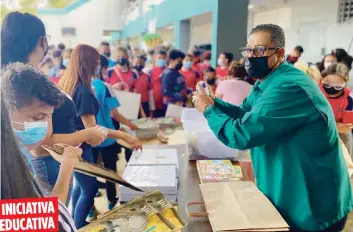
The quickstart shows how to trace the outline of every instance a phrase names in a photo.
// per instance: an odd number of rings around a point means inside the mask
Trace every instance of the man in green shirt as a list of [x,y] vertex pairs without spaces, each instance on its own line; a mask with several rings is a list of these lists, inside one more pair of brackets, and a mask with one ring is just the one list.
[[288,223],[292,231],[316,231],[335,232],[343,230],[346,222],[347,216],[353,207],[353,199],[350,181],[340,145],[339,139],[334,116],[331,107],[316,84],[306,75],[284,61],[285,51],[284,31],[277,25],[267,24],[255,27],[250,33],[247,46],[244,50],[245,56],[245,66],[249,75],[258,79],[249,95],[244,101],[240,107],[226,103],[219,99],[206,95],[205,90],[195,94],[195,105],[199,112],[203,112],[210,127],[220,141],[230,147],[242,150],[251,148],[251,153],[257,186],[270,200]]

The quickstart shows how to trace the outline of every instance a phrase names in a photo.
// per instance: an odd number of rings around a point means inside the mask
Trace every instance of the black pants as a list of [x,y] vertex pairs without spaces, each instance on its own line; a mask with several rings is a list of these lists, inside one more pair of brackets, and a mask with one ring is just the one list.
[[[104,165],[104,167],[115,172],[117,171],[118,152],[119,154],[121,150],[120,144],[115,143],[114,144],[106,147],[101,147],[93,148],[92,150],[94,163],[97,163],[97,161],[99,153],[101,154]],[[116,188],[115,184],[107,181],[105,185],[108,201],[112,201],[116,200]]]
[[[347,216],[345,217],[336,223],[332,225],[328,228],[324,230],[320,231],[315,231],[318,232],[338,232],[343,231],[344,228],[346,224],[347,220]],[[309,232],[307,231],[299,230],[291,229],[290,232]]]
[[157,109],[153,112],[153,116],[154,118],[165,117],[166,111],[165,109]]

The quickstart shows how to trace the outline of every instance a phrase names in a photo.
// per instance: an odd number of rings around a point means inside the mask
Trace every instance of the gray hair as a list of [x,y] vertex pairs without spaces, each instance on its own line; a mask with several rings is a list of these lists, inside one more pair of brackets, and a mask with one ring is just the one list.
[[273,24],[262,24],[258,25],[254,28],[251,31],[249,35],[259,32],[259,31],[266,32],[270,33],[271,37],[271,41],[274,45],[276,47],[285,47],[285,34],[283,30],[280,26]]

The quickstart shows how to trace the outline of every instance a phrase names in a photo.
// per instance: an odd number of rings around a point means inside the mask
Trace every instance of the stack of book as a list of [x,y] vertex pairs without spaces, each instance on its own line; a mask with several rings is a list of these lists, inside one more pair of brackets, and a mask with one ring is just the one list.
[[[171,202],[177,202],[177,190],[179,171],[179,163],[176,149],[145,149],[140,152],[134,152],[123,174],[123,178],[127,181],[144,191],[148,191],[159,190]],[[126,202],[134,198],[141,195],[141,192],[135,191],[120,185],[119,189],[120,193],[120,202]]]
[[229,160],[198,160],[197,163],[197,168],[199,175],[199,176],[201,183],[216,182],[221,182],[234,181],[239,180],[242,176],[241,168],[233,165],[232,164]]

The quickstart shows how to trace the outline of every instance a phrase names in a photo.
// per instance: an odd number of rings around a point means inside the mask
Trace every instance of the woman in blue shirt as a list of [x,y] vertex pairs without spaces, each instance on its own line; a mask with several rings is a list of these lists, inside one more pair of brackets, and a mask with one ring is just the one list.
[[[70,59],[68,68],[60,80],[58,86],[66,93],[71,96],[76,106],[76,116],[74,121],[76,129],[79,131],[88,128],[97,126],[96,116],[99,112],[99,103],[97,100],[91,87],[91,83],[100,60],[100,57],[95,48],[87,45],[78,45],[73,51]],[[76,184],[72,194],[72,200],[73,210],[72,215],[74,219],[76,227],[80,228],[86,225],[86,218],[90,209],[94,202],[94,197],[97,191],[97,182],[95,178],[79,173],[75,173]],[[142,143],[134,137],[122,132],[104,128],[109,138],[122,139],[131,145],[132,148],[139,149],[142,147]],[[82,158],[93,164],[92,147],[87,143],[83,143],[81,146],[83,153]]]

